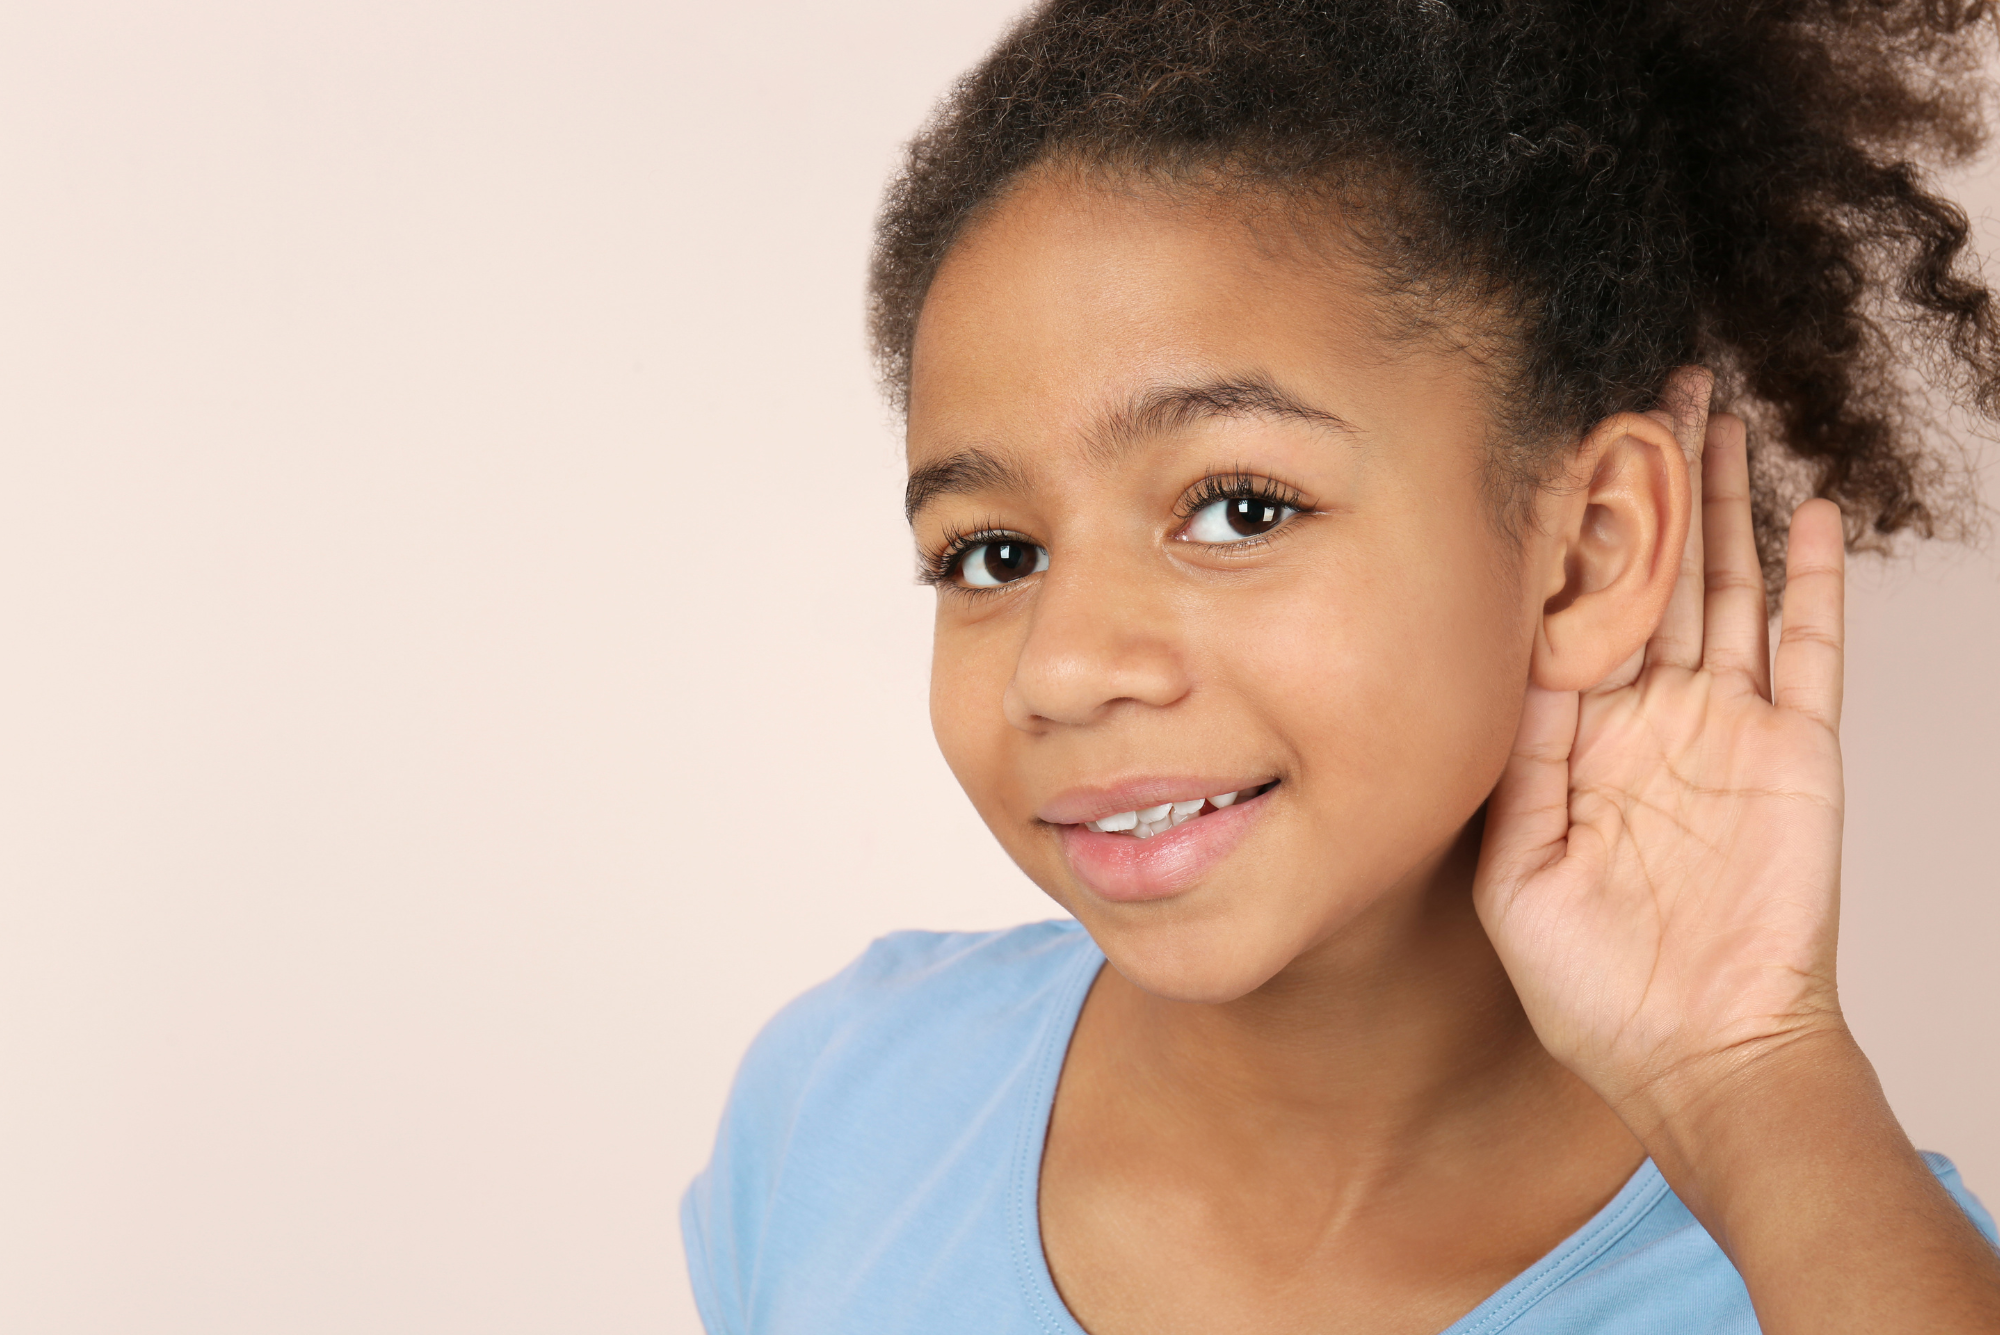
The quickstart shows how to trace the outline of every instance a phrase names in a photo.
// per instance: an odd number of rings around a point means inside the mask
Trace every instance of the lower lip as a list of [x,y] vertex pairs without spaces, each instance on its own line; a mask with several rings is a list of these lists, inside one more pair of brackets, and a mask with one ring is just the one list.
[[1261,814],[1275,787],[1258,796],[1187,821],[1151,838],[1091,831],[1081,824],[1057,827],[1063,853],[1070,870],[1100,899],[1122,903],[1143,902],[1174,897],[1192,888],[1238,844]]

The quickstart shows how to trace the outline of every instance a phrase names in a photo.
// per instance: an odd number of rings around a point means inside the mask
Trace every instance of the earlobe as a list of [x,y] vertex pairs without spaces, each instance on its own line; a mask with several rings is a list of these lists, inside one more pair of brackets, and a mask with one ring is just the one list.
[[1575,457],[1570,486],[1550,495],[1544,511],[1545,531],[1552,537],[1543,571],[1545,598],[1530,671],[1535,684],[1553,690],[1586,690],[1603,682],[1642,649],[1663,614],[1673,591],[1692,513],[1691,485],[1685,452],[1672,430],[1655,416],[1625,412],[1603,420],[1585,439]]

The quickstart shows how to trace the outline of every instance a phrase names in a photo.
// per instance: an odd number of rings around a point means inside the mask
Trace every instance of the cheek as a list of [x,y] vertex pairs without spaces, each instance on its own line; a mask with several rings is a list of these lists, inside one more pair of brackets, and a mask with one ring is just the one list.
[[1491,790],[1511,743],[1526,679],[1532,625],[1524,625],[1517,597],[1493,576],[1489,552],[1428,548],[1356,569],[1339,564],[1303,575],[1279,596],[1238,604],[1215,635],[1215,662],[1228,662],[1238,690],[1292,754],[1304,816],[1326,842],[1342,850],[1340,861],[1369,880],[1401,874],[1405,862],[1453,835]]
[[1005,635],[988,626],[949,625],[941,618],[934,632],[928,707],[935,739],[946,763],[977,808],[985,814],[1006,779],[1003,699],[1013,660]]

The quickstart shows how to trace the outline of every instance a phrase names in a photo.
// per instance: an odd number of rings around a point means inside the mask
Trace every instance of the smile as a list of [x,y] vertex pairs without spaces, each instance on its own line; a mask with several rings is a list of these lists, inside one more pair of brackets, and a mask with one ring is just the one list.
[[1258,796],[1275,786],[1275,780],[1251,787],[1212,796],[1170,801],[1141,809],[1113,814],[1083,823],[1085,829],[1100,833],[1125,833],[1139,839],[1147,839],[1189,821]]

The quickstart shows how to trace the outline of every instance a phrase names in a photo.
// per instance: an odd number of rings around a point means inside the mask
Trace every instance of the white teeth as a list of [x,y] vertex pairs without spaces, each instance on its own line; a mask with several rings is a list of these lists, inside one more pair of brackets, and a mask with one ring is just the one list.
[[1254,787],[1207,798],[1168,802],[1137,810],[1114,814],[1084,823],[1086,828],[1096,832],[1115,833],[1130,832],[1134,837],[1145,839],[1164,832],[1200,815],[1206,805],[1220,810],[1255,794],[1261,789]]

